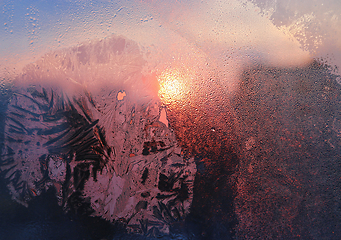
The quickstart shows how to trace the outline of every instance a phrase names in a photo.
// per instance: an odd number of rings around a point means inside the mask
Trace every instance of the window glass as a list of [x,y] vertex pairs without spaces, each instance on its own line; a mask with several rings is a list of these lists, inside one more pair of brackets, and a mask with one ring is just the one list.
[[340,155],[341,147],[341,80],[338,69],[341,65],[340,19],[341,4],[338,0],[290,1],[279,0],[135,1],[45,1],[41,0],[19,1],[4,0],[0,2],[0,91],[0,232],[9,239],[152,239],[156,238],[169,239],[339,239],[341,235]]

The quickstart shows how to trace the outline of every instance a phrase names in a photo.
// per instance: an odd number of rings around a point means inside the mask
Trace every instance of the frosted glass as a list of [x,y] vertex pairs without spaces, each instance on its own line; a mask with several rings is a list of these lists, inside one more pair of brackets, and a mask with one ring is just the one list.
[[6,238],[23,239],[145,239],[159,238],[170,239],[339,239],[341,235],[340,202],[340,167],[339,155],[341,150],[340,81],[339,70],[341,66],[340,20],[341,3],[337,1],[232,0],[228,1],[53,1],[1,1],[0,30],[1,127],[0,150],[0,230]]

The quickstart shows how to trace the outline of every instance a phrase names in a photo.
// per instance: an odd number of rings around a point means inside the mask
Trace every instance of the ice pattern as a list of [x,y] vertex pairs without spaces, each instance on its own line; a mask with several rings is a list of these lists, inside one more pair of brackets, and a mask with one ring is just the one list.
[[[27,207],[31,199],[52,187],[55,188],[59,203],[66,211],[71,210],[105,218],[110,221],[121,221],[131,232],[154,236],[169,233],[169,226],[174,222],[181,221],[188,213],[192,201],[194,177],[196,172],[196,166],[193,158],[186,158],[179,147],[173,130],[164,124],[160,116],[164,110],[158,98],[150,97],[143,101],[130,91],[125,81],[131,72],[125,71],[115,83],[115,76],[112,76],[114,84],[103,87],[93,88],[67,78],[68,85],[39,81],[32,76],[38,76],[27,70],[25,74],[30,75],[30,81],[20,82],[14,86],[6,114],[5,137],[0,167],[6,179],[7,185],[13,199]],[[120,41],[109,40],[105,43],[99,42],[85,46],[82,52],[90,52],[94,48],[108,47],[112,42],[122,44],[120,52],[113,46],[112,57],[122,59],[128,45],[122,37]],[[84,56],[75,51],[74,55],[83,60],[79,63],[78,69],[92,61],[99,62],[91,54]],[[75,67],[69,62],[69,68]]]

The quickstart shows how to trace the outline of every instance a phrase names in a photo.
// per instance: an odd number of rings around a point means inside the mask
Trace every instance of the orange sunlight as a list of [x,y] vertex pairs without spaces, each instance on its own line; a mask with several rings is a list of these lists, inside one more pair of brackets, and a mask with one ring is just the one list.
[[167,69],[161,73],[158,79],[159,84],[160,88],[158,94],[161,100],[164,104],[170,104],[171,102],[178,101],[184,98],[184,97],[188,91],[189,77],[188,72],[186,75],[184,71],[184,70],[177,68],[173,69]]

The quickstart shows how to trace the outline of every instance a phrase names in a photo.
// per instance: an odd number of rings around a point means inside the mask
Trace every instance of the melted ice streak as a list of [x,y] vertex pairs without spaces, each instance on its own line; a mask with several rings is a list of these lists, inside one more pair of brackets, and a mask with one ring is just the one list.
[[[159,100],[151,98],[148,102],[139,101],[136,97],[130,97],[129,91],[122,91],[122,86],[117,82],[111,87],[98,88],[93,95],[83,84],[82,91],[64,91],[63,85],[57,86],[38,81],[38,83],[16,86],[8,107],[5,129],[5,138],[0,167],[7,181],[10,192],[15,200],[26,206],[32,198],[52,187],[56,188],[56,194],[60,204],[67,210],[72,209],[77,211],[80,203],[88,203],[91,207],[86,211],[94,216],[100,216],[111,221],[119,220],[126,224],[129,231],[152,235],[169,232],[169,225],[184,218],[189,211],[193,193],[193,185],[196,168],[193,158],[189,159],[184,158],[178,145],[173,131],[164,124],[164,116],[160,119],[161,106]],[[122,92],[127,94],[122,98]]]

